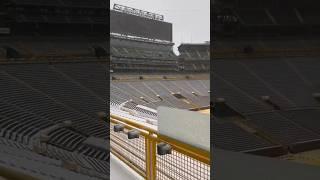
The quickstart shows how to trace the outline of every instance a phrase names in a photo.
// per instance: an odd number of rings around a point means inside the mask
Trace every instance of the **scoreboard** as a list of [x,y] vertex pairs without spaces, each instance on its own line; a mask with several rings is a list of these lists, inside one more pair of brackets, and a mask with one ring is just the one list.
[[163,40],[172,42],[172,24],[162,20],[164,19],[162,15],[154,14],[145,11],[141,11],[133,9],[127,8],[123,8],[120,12],[119,7],[114,10],[110,10],[110,33],[115,33],[119,34],[126,35],[141,37],[145,38]]

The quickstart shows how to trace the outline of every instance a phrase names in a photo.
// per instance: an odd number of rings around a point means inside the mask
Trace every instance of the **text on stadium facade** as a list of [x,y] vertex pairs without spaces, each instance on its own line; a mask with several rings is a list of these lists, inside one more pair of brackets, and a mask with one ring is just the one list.
[[113,9],[117,11],[119,11],[130,14],[139,16],[155,20],[163,21],[164,20],[164,16],[162,15],[157,14],[141,10],[125,6],[117,4],[114,4]]

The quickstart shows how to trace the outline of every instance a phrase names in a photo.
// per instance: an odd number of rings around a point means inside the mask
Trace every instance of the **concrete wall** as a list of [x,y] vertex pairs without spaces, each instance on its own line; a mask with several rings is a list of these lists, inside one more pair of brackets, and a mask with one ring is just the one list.
[[176,109],[165,107],[158,107],[158,130],[160,134],[170,137],[183,142],[205,150],[210,151],[210,116],[202,113],[185,110]]

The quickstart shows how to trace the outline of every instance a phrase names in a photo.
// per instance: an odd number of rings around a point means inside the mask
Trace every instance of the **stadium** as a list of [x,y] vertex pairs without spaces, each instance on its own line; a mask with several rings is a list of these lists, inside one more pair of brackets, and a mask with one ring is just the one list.
[[[283,166],[290,167],[292,161],[313,166],[307,166],[311,168],[319,166],[320,132],[319,120],[320,116],[319,85],[319,20],[320,14],[312,8],[318,3],[314,1],[271,1],[258,1],[245,0],[241,1],[215,1],[212,22],[215,26],[214,31],[212,61],[214,69],[212,73],[212,78],[214,109],[214,120],[212,121],[213,143],[214,149],[237,152],[238,156],[245,156],[247,168],[243,165],[234,168],[230,158],[228,170],[235,169],[246,172],[248,179],[259,179],[265,177],[272,179],[273,171],[288,175],[284,179],[304,179],[299,174],[300,170],[287,173],[283,167],[279,167],[276,163],[280,164],[284,161],[277,161],[271,166],[265,158],[258,163],[247,165],[257,156],[248,156],[243,154],[257,155],[276,159],[287,160],[288,164]],[[253,173],[254,166],[261,167],[260,175]],[[266,173],[263,169],[269,169]]]
[[0,2],[1,11],[0,32],[0,81],[1,87],[0,104],[0,177],[6,179],[106,179],[109,173],[110,165],[109,132],[108,134],[109,122],[97,113],[106,111],[106,99],[108,91],[106,77],[108,47],[106,43],[107,39],[105,31],[108,27],[107,13],[105,9],[107,5],[105,1],[69,1],[9,0]]
[[[165,16],[117,4],[115,4],[110,12],[110,30],[110,109],[111,120],[110,133],[111,153],[124,162],[145,179],[210,179],[210,134],[209,130],[210,124],[209,118],[210,108],[210,83],[209,79],[210,63],[210,44],[205,42],[200,44],[190,43],[183,43],[178,48],[181,55],[177,56],[173,51],[172,33],[172,23],[164,21]],[[188,120],[196,126],[201,121],[207,122],[206,131],[199,126],[198,131],[207,132],[202,139],[207,139],[206,143],[198,143],[196,138],[188,138],[198,132],[186,127],[187,118],[183,119],[180,113],[191,113],[189,117],[196,117]],[[183,122],[178,120],[182,118]]]
[[[210,88],[209,77],[209,44],[182,44],[179,48],[180,56],[175,55],[172,50],[172,24],[164,21],[163,16],[148,12],[135,10],[136,15],[128,7],[117,5],[110,12],[110,24],[108,22],[107,1],[67,0],[46,1],[34,0],[8,0],[0,2],[0,79],[1,83],[0,102],[0,177],[6,179],[110,179],[123,179],[135,177],[139,179],[210,179],[209,135],[206,136],[206,143],[171,136],[169,131],[161,129],[163,123],[179,113],[188,114],[191,119],[204,118],[208,122]],[[193,131],[180,131],[183,135],[192,135]],[[163,115],[170,115],[163,121],[157,121]],[[210,127],[207,123],[204,129],[208,132]],[[110,25],[110,38],[106,32]],[[178,124],[176,129],[185,127]],[[107,113],[110,108],[110,119]]]

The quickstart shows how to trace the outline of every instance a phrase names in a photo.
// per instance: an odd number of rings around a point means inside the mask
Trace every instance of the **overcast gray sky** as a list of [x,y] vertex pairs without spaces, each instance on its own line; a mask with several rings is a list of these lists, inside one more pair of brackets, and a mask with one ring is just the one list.
[[110,0],[110,8],[112,8],[114,3],[123,5],[156,13],[164,15],[165,21],[173,23],[173,41],[177,47],[181,42],[188,43],[201,43],[206,41],[210,41],[210,0]]

